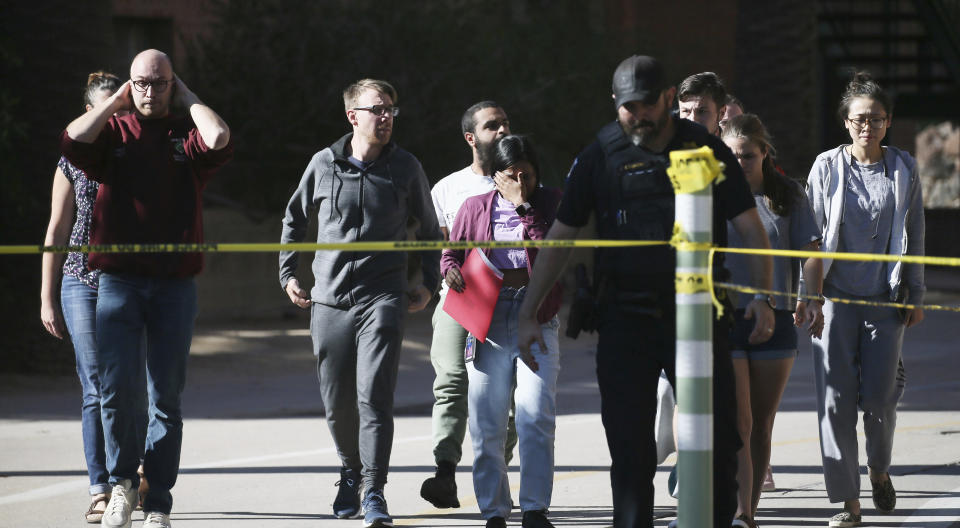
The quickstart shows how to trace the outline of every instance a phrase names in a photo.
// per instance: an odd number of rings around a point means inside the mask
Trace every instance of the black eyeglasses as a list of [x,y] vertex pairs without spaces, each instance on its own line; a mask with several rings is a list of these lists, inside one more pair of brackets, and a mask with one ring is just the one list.
[[374,106],[362,107],[357,107],[352,110],[364,110],[372,113],[378,116],[383,117],[389,115],[393,117],[398,116],[400,110],[399,107],[394,106],[382,105],[372,105]]
[[868,123],[871,128],[878,129],[883,127],[888,119],[886,116],[880,117],[871,117],[858,116],[854,117],[848,117],[847,121],[854,125],[856,128],[861,129]]
[[149,87],[152,87],[154,93],[163,93],[173,81],[171,80],[159,80],[155,81],[137,80],[132,81],[133,86],[138,92],[145,93]]

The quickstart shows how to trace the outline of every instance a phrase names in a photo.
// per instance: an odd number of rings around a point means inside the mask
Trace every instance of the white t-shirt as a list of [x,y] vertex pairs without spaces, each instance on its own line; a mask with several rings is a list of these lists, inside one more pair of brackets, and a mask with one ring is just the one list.
[[466,167],[443,178],[433,187],[431,194],[440,226],[450,231],[457,213],[467,198],[489,192],[496,188],[492,177],[478,175],[472,171],[471,166]]
[[[496,188],[492,177],[475,174],[472,170],[470,165],[443,178],[432,188],[431,195],[438,218],[439,226],[451,231],[457,213],[468,197],[488,193]],[[448,288],[445,281],[441,280],[441,295],[445,294]]]

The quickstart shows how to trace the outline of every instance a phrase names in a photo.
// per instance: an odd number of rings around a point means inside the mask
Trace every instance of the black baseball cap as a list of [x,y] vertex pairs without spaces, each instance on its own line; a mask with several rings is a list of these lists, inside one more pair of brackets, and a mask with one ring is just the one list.
[[654,103],[665,86],[663,69],[658,60],[654,57],[642,55],[633,55],[620,63],[613,74],[612,89],[615,101],[615,108],[632,101],[642,101],[648,104]]

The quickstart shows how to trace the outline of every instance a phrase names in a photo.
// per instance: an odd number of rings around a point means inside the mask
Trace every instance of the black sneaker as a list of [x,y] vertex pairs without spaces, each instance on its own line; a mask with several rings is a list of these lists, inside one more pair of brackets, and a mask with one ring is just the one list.
[[337,495],[333,503],[333,512],[335,516],[342,519],[356,517],[360,511],[360,493],[361,477],[359,469],[345,468],[341,468],[340,473],[340,480],[335,485],[339,487]]
[[496,516],[491,518],[486,521],[485,528],[506,528],[506,523],[503,517]]
[[434,507],[442,509],[449,508],[459,508],[460,504],[457,495],[457,488],[455,480],[455,464],[447,461],[438,462],[435,476],[427,479],[422,484],[420,492],[421,497],[431,503]]
[[387,506],[382,489],[372,489],[367,491],[363,499],[362,508],[364,516],[364,528],[377,527],[393,527],[393,522],[388,512]]
[[876,482],[871,481],[872,487],[872,495],[873,503],[877,510],[883,513],[888,514],[893,512],[896,505],[896,493],[888,474],[886,481]]
[[522,524],[522,528],[555,528],[547,518],[544,511],[539,510],[523,511]]

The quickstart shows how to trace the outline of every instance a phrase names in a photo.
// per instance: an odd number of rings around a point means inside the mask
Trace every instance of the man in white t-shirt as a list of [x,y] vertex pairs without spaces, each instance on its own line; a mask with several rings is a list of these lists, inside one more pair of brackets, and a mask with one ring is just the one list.
[[[434,455],[437,467],[436,475],[425,480],[421,488],[421,496],[438,508],[459,507],[455,477],[455,469],[461,458],[467,422],[467,399],[468,381],[464,358],[464,348],[468,332],[442,309],[448,287],[441,281],[440,300],[432,316],[433,334],[431,349],[431,359],[436,375],[433,387],[435,399],[432,415]],[[495,101],[480,101],[468,108],[463,116],[461,124],[464,139],[472,150],[473,159],[470,165],[445,177],[434,186],[431,193],[441,230],[447,240],[458,211],[467,198],[494,190],[496,186],[491,176],[483,174],[482,166],[492,153],[492,147],[496,139],[511,133],[507,115]],[[511,428],[506,447],[506,457],[508,462],[516,441],[515,429]]]

